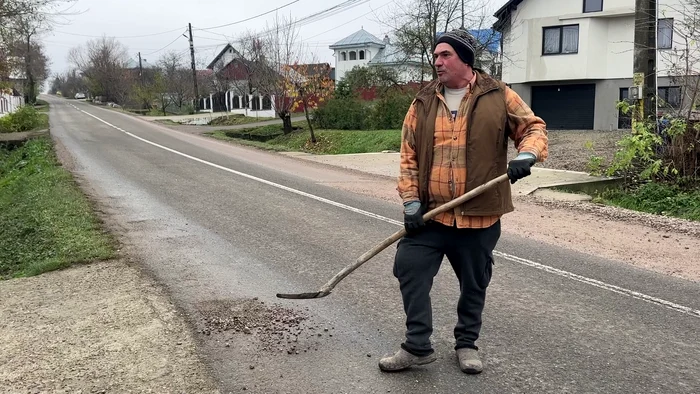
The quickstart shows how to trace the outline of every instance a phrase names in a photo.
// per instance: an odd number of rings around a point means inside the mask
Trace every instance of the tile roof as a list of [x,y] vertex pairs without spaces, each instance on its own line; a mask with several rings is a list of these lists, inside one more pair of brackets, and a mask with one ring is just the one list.
[[389,64],[404,63],[412,61],[417,62],[421,62],[420,55],[416,56],[418,57],[409,58],[403,53],[399,47],[389,44],[385,44],[384,48],[380,49],[377,53],[368,63],[371,64]]

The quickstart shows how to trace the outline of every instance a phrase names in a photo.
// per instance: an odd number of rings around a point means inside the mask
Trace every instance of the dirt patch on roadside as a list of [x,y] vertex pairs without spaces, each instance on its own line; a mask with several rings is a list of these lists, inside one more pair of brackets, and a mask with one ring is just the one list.
[[646,217],[642,214],[612,207],[592,207],[595,204],[566,202],[550,202],[539,200],[535,197],[515,198],[516,210],[504,217],[504,231],[538,241],[626,263],[641,268],[693,281],[700,282],[699,244],[698,227],[695,223],[668,218]]
[[[550,130],[548,134],[549,142],[549,158],[543,163],[537,163],[538,167],[566,170],[588,172],[588,166],[591,156],[601,157],[603,166],[610,164],[618,148],[617,143],[630,130],[595,131],[591,130]],[[518,154],[511,141],[509,151],[509,157],[514,157]]]
[[158,392],[218,393],[206,370],[195,355],[195,345],[188,326],[164,293],[136,268],[123,261],[112,261],[79,266],[34,277],[9,280],[0,283],[0,349],[0,386],[3,392],[41,393]]
[[700,242],[700,222],[692,221],[683,219],[640,212],[613,206],[609,206],[586,201],[565,201],[531,196],[523,197],[523,201],[525,201],[545,207],[553,207],[583,214],[590,214],[605,220],[611,220],[630,223],[645,226],[653,229],[657,231],[664,231],[694,237]]

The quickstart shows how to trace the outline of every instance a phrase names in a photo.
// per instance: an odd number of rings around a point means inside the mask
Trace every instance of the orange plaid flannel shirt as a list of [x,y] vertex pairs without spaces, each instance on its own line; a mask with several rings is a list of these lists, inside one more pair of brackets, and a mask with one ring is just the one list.
[[[428,208],[431,210],[465,193],[465,182],[467,178],[466,157],[465,152],[467,140],[466,126],[468,119],[467,111],[471,98],[471,89],[476,79],[476,74],[461,102],[454,122],[441,90],[441,84],[436,88],[438,96],[442,103],[438,110],[435,128],[433,166],[431,170],[429,188],[430,200]],[[506,87],[505,95],[508,114],[508,123],[512,132],[510,136],[519,152],[529,152],[535,155],[538,162],[544,161],[548,154],[548,140],[545,122],[534,114],[524,101],[511,89]],[[415,129],[417,121],[415,114],[415,108],[412,104],[405,118],[402,130],[402,140],[400,158],[400,172],[397,189],[404,202],[419,200],[418,167],[415,149]],[[455,225],[459,228],[486,228],[496,223],[501,216],[455,216],[454,211],[448,211],[435,216],[434,221],[450,226]],[[454,179],[454,195],[448,180]],[[457,162],[451,162],[451,158],[457,156]]]

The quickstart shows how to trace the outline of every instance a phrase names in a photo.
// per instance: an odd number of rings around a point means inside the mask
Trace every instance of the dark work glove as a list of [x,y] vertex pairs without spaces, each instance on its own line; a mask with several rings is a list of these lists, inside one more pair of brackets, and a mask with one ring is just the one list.
[[404,203],[404,227],[407,233],[412,234],[418,232],[421,228],[425,226],[422,215],[421,203],[418,201],[412,201],[410,202]]
[[519,154],[516,158],[509,162],[507,173],[510,180],[511,184],[513,184],[518,180],[530,175],[531,173],[531,167],[535,164],[536,160],[536,156],[533,154],[528,152],[524,152]]

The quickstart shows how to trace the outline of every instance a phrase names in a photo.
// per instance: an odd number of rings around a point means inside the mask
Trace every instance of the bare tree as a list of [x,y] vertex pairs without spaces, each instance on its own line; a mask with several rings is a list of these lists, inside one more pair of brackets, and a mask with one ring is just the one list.
[[91,93],[95,96],[102,96],[107,100],[112,100],[121,104],[125,102],[132,88],[135,79],[134,70],[127,69],[128,53],[126,48],[119,42],[113,38],[102,37],[88,41],[84,47],[80,46],[72,49],[69,53],[69,60],[83,75],[87,80]]
[[191,72],[186,67],[182,55],[174,50],[163,55],[159,61],[158,65],[162,72],[165,84],[165,89],[172,104],[177,106],[180,112],[182,112],[183,107],[188,100],[192,97],[190,85],[192,84],[191,79]]
[[38,43],[39,35],[51,29],[57,22],[58,17],[70,15],[69,9],[62,9],[63,6],[74,2],[76,0],[0,0],[0,56],[0,73],[6,73],[19,70],[15,67],[12,71],[6,60],[7,55],[22,59],[26,82],[23,88],[26,103],[35,103],[38,92],[37,85],[41,87],[47,76],[47,68],[48,60],[43,51],[42,45]]
[[290,89],[290,84],[295,72],[289,65],[299,64],[301,50],[298,35],[298,28],[291,18],[276,17],[273,25],[257,37],[251,37],[250,50],[252,57],[250,65],[251,69],[251,84],[255,90],[263,95],[274,97],[274,108],[276,113],[283,121],[283,132],[287,134],[292,132],[291,109],[294,104],[294,98],[297,94],[294,89]]
[[440,34],[458,28],[463,28],[472,32],[479,44],[475,51],[475,67],[483,69],[496,77],[500,77],[502,58],[509,59],[508,55],[500,54],[501,34],[492,28],[494,19],[491,14],[492,9],[490,0],[402,0],[382,16],[377,17],[378,21],[391,29],[395,33],[392,41],[401,51],[406,61],[416,59],[426,66],[432,74],[433,79],[437,77],[433,59],[432,51]]
[[88,92],[88,87],[85,79],[77,70],[73,69],[63,74],[60,74],[54,77],[51,84],[50,91],[51,94],[56,94],[59,92],[65,97],[74,97],[76,93],[83,93]]

